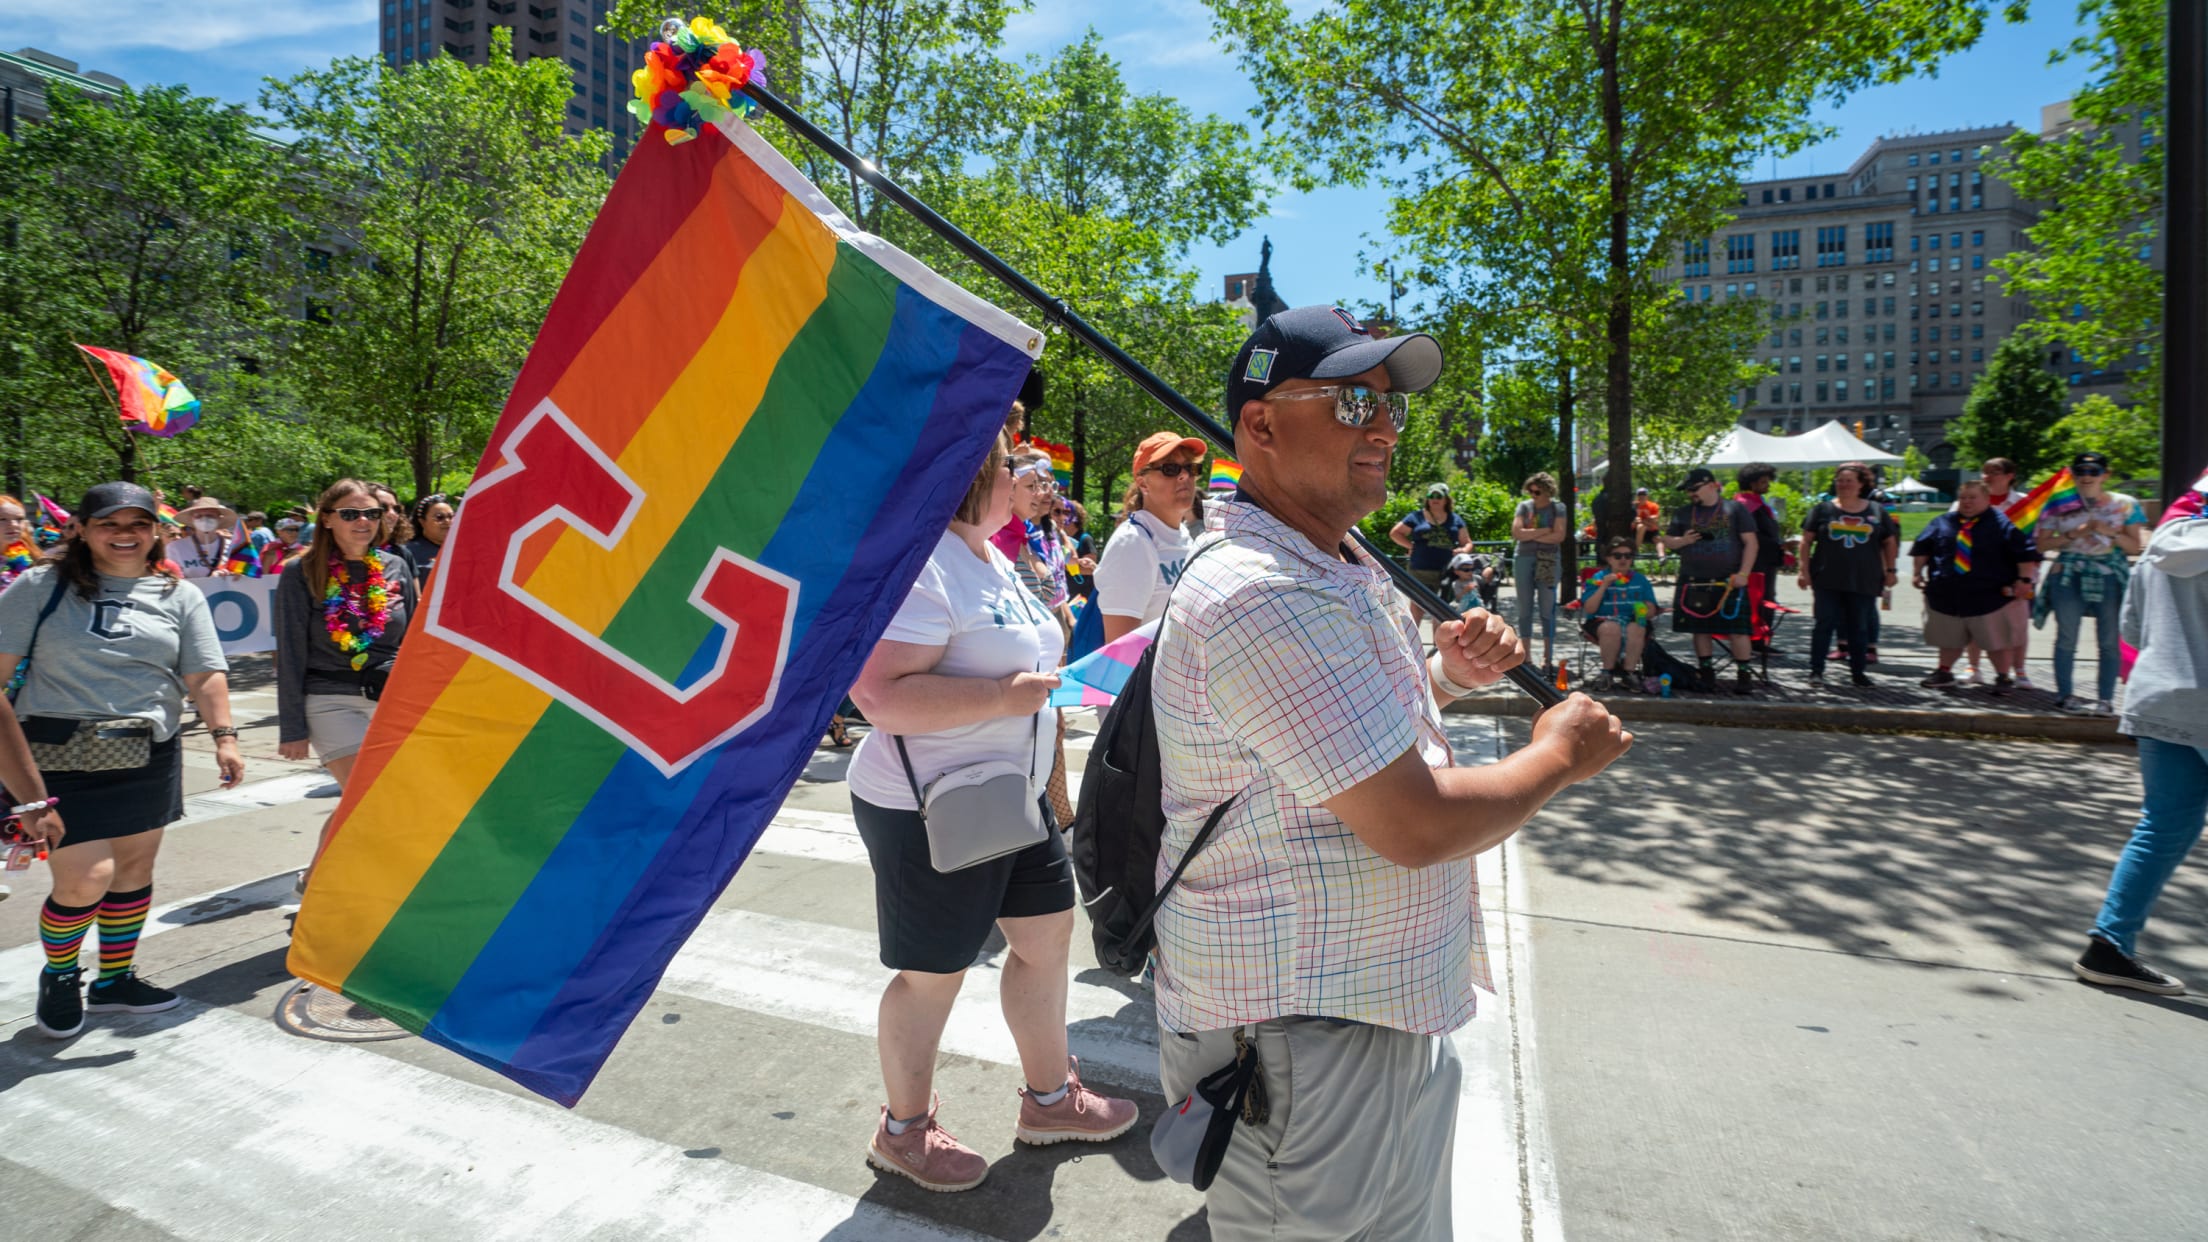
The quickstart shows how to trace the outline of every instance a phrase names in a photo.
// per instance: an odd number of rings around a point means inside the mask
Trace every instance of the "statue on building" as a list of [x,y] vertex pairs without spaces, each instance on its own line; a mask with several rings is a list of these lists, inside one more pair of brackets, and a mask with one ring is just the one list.
[[1268,236],[1263,239],[1261,249],[1261,262],[1250,297],[1257,320],[1261,321],[1289,309],[1288,305],[1278,294],[1274,287],[1269,269],[1272,246]]

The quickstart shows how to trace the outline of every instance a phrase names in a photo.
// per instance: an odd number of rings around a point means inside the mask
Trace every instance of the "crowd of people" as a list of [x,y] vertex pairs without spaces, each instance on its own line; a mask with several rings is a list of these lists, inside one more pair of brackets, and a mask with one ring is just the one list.
[[[883,988],[877,1040],[884,1093],[865,1159],[936,1192],[978,1186],[990,1166],[945,1126],[933,1078],[940,1040],[969,968],[1000,934],[1000,995],[1022,1075],[1014,1134],[1026,1144],[1112,1141],[1135,1126],[1137,1105],[1087,1087],[1067,1037],[1067,985],[1075,904],[1063,716],[1050,703],[1068,658],[1152,624],[1162,877],[1150,961],[1169,1120],[1238,1081],[1234,1104],[1188,1147],[1213,1237],[1448,1237],[1449,1155],[1462,1072],[1448,1036],[1470,1019],[1488,973],[1471,858],[1514,834],[1554,796],[1623,757],[1633,737],[1597,700],[1576,693],[1536,717],[1528,744],[1494,763],[1459,765],[1441,727],[1441,709],[1529,662],[1536,625],[1549,664],[1561,596],[1616,687],[1639,681],[1663,611],[1691,638],[1706,683],[1721,639],[1750,689],[1749,657],[1786,556],[1764,466],[1742,468],[1730,499],[1712,469],[1688,471],[1668,520],[1637,498],[1631,536],[1613,539],[1575,588],[1566,584],[1570,534],[1553,477],[1534,474],[1510,521],[1516,628],[1497,613],[1501,565],[1477,549],[1441,483],[1389,531],[1417,579],[1467,608],[1427,632],[1350,530],[1380,506],[1409,397],[1439,379],[1442,348],[1422,333],[1376,339],[1338,309],[1306,306],[1262,321],[1227,372],[1239,489],[1203,501],[1204,441],[1162,430],[1134,446],[1121,520],[1098,551],[1085,508],[1060,493],[1049,456],[1024,444],[1017,405],[850,690],[869,727],[847,768],[852,814],[873,871]],[[444,494],[403,506],[389,487],[346,477],[276,524],[195,493],[170,517],[164,498],[130,482],[93,487],[66,518],[0,496],[0,681],[0,773],[23,832],[52,846],[37,1027],[57,1039],[81,1031],[87,1011],[155,1012],[179,1002],[133,968],[164,828],[183,814],[179,736],[188,704],[209,731],[224,784],[242,780],[223,653],[195,576],[274,572],[279,752],[346,781],[456,508]],[[1908,547],[1942,687],[1966,654],[1991,661],[1996,693],[2019,681],[2025,624],[2056,618],[2058,689],[2068,704],[2083,618],[2100,626],[2099,701],[2113,697],[2119,633],[2141,652],[2121,727],[2139,741],[2148,802],[2075,970],[2090,981],[2171,993],[2184,985],[2137,959],[2136,936],[2208,812],[2208,524],[2176,509],[2150,544],[2136,500],[2105,489],[2106,461],[2085,453],[2070,464],[2081,503],[2026,530],[2008,519],[2016,471],[1997,458]],[[1859,686],[1876,651],[1879,606],[1897,582],[1900,535],[1866,465],[1849,462],[1803,519],[1795,582],[1812,597],[1811,675],[1821,679],[1835,641]],[[1678,559],[1668,605],[1636,562],[1649,540]],[[101,950],[88,987],[78,949],[96,925]]]

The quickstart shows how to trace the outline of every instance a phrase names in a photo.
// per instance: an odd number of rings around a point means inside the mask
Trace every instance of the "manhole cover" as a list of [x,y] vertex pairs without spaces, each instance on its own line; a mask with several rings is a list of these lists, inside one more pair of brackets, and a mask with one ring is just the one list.
[[301,980],[295,982],[280,1000],[274,1016],[278,1025],[291,1033],[313,1039],[338,1042],[371,1042],[405,1037],[410,1033],[400,1025],[376,1014],[339,994]]

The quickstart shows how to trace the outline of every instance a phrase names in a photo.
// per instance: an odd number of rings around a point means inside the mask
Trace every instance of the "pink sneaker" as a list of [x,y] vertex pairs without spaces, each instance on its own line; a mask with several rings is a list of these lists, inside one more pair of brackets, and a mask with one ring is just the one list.
[[1037,1105],[1027,1087],[1020,1088],[1021,1103],[1016,1135],[1020,1141],[1039,1146],[1070,1140],[1100,1142],[1116,1138],[1132,1127],[1137,1118],[1138,1109],[1133,1101],[1104,1097],[1084,1087],[1078,1074],[1078,1058],[1070,1058],[1066,1095],[1052,1106]]
[[889,1115],[886,1105],[868,1150],[867,1162],[876,1168],[909,1178],[923,1188],[935,1192],[965,1191],[981,1184],[989,1169],[986,1159],[954,1138],[937,1123],[935,1114],[940,1098],[931,1098],[931,1106],[924,1119],[909,1126],[901,1136],[888,1130]]

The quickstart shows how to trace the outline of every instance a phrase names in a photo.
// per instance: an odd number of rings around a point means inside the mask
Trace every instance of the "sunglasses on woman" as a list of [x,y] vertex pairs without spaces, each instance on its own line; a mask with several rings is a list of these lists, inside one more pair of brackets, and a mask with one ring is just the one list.
[[1334,385],[1301,391],[1271,394],[1266,400],[1293,400],[1331,398],[1335,400],[1335,419],[1343,425],[1354,428],[1366,427],[1384,408],[1394,431],[1401,432],[1407,420],[1408,399],[1406,394],[1394,392],[1381,393],[1365,385]]
[[1145,473],[1156,473],[1167,479],[1176,479],[1186,475],[1198,475],[1202,469],[1200,463],[1168,462],[1147,467]]
[[385,514],[383,507],[358,508],[346,507],[331,511],[332,515],[341,522],[352,522],[368,520],[380,521]]
[[2072,474],[2077,477],[2097,477],[2104,476],[2107,472],[2105,468],[2089,466],[2073,467]]

